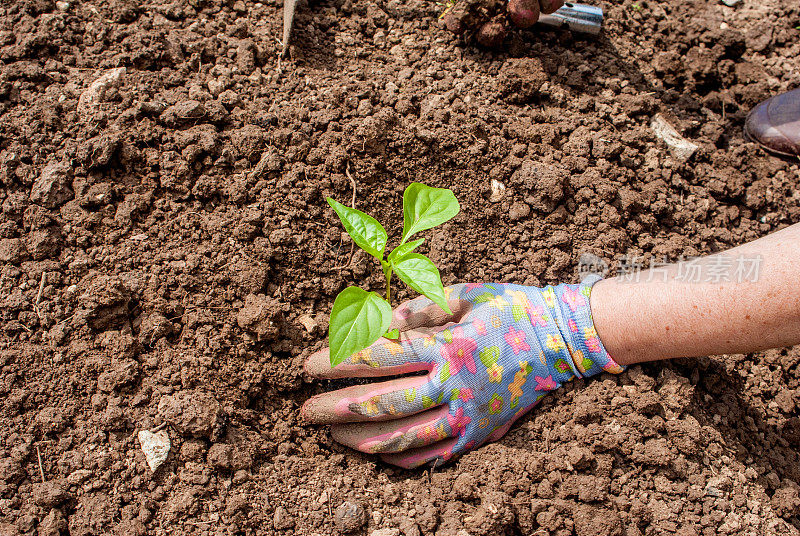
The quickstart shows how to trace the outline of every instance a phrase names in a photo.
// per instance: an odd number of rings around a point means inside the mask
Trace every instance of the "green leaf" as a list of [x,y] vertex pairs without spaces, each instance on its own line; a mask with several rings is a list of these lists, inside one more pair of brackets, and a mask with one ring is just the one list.
[[390,261],[403,258],[406,255],[410,253],[425,241],[424,237],[410,242],[404,243],[395,248],[387,257]]
[[396,328],[386,332],[383,336],[388,339],[395,340],[399,339],[399,329]]
[[488,368],[489,368],[495,364],[499,358],[500,354],[500,350],[498,346],[489,346],[479,351],[479,358],[482,363]]
[[444,383],[451,377],[450,368],[449,364],[450,365],[449,361],[445,361],[445,362],[441,369],[440,374],[440,383]]
[[420,183],[413,182],[406,188],[403,198],[403,206],[404,224],[402,238],[403,244],[412,234],[440,225],[457,215],[460,210],[459,203],[451,190],[447,189],[429,187]]
[[484,303],[491,301],[496,297],[493,294],[489,293],[484,293],[472,299],[475,304]]
[[447,344],[449,344],[453,342],[453,332],[449,329],[444,329],[441,333],[443,338]]
[[336,297],[330,317],[329,330],[330,361],[332,367],[337,365],[355,353],[371,345],[388,330],[392,316],[391,306],[374,292],[369,292],[357,287],[348,287]]
[[353,238],[354,242],[362,249],[379,260],[382,260],[388,237],[387,232],[381,224],[374,218],[358,210],[345,206],[329,197],[327,201],[336,212],[349,235]]
[[392,263],[394,270],[403,281],[413,289],[427,297],[442,308],[447,314],[452,314],[446,299],[443,286],[441,282],[439,271],[431,260],[421,254],[411,253]]

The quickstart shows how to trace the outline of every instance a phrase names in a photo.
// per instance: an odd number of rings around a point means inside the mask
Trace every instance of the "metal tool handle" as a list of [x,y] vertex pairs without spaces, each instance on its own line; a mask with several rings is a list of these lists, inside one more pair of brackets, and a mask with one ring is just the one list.
[[571,32],[583,33],[593,35],[597,35],[601,32],[603,20],[603,8],[587,5],[568,2],[565,5],[550,15],[542,15],[537,22],[548,26],[560,28],[566,26]]

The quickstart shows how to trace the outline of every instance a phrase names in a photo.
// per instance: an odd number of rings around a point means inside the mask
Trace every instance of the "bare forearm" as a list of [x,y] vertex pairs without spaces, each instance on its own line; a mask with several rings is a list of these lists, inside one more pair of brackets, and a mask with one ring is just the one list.
[[[642,272],[634,283],[621,277],[600,281],[593,287],[591,304],[594,322],[600,337],[611,356],[622,365],[654,360],[731,353],[747,353],[768,348],[790,346],[800,343],[800,224],[796,224],[761,239],[703,259],[691,267],[675,265],[653,272]],[[711,273],[732,262],[727,279],[707,276]],[[758,267],[757,274],[736,272],[743,262],[749,263],[749,268]],[[687,280],[687,275],[696,275],[693,269],[704,275],[700,281]]]

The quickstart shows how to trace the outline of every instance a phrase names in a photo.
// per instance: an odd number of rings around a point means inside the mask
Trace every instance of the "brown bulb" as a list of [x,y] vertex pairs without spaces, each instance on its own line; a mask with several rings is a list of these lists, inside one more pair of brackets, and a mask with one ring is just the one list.
[[453,33],[459,35],[464,32],[465,28],[464,24],[462,19],[452,13],[448,13],[444,15],[443,20],[446,28]]
[[476,37],[477,41],[483,46],[491,48],[496,48],[502,45],[506,35],[506,30],[504,25],[500,21],[494,20],[483,25],[479,30]]

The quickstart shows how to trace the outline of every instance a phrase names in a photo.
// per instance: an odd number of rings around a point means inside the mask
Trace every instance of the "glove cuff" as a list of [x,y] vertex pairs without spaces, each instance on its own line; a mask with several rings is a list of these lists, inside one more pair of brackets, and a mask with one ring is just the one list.
[[575,374],[579,377],[588,377],[605,372],[617,374],[623,372],[626,368],[616,363],[605,349],[597,333],[592,319],[590,303],[591,290],[594,284],[602,278],[596,275],[590,275],[578,285],[570,285],[564,284],[552,287],[557,301],[556,311],[559,328],[576,369]]

